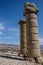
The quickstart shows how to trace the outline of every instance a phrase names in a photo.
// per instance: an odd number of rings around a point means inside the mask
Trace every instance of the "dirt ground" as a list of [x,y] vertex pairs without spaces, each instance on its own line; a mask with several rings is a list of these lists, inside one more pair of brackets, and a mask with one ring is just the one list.
[[[37,64],[33,62],[27,61],[23,58],[18,56],[17,54],[6,53],[2,53],[1,51],[0,56],[0,65],[39,65],[41,64]],[[43,57],[43,52],[42,55]]]

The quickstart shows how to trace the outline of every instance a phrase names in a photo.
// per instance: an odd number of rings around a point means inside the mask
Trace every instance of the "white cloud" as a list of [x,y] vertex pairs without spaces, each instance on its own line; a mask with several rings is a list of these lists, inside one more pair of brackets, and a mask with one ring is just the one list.
[[15,45],[19,45],[20,43],[21,42],[16,42]]
[[9,28],[9,31],[19,31],[19,29],[17,28]]
[[17,33],[13,35],[19,36],[21,34]]
[[40,44],[43,44],[43,38],[39,38]]
[[0,35],[2,35],[3,34],[0,30]]
[[13,37],[0,37],[1,38],[9,39],[13,39]]
[[5,43],[8,44],[12,44],[9,42]]
[[4,30],[5,28],[3,24],[1,22],[0,24],[0,30]]

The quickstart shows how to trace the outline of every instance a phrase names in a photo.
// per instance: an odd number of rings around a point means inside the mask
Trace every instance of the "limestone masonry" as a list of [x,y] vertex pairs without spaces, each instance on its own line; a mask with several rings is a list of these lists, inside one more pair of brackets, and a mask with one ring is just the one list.
[[[37,18],[37,14],[39,10],[38,9],[34,3],[27,2],[26,4],[25,2],[24,9],[24,16],[27,18],[25,20],[21,19],[20,22],[20,53],[22,54],[26,54],[27,53],[28,60],[29,58],[32,59],[32,57],[35,61],[41,63],[39,62],[43,62],[42,61],[40,50],[39,38],[38,31],[38,25]],[[26,51],[26,49],[27,49],[27,50]]]
[[25,47],[27,46],[26,43],[26,23],[25,19],[21,19],[19,23],[20,25],[20,54],[25,55],[26,53],[27,48]]

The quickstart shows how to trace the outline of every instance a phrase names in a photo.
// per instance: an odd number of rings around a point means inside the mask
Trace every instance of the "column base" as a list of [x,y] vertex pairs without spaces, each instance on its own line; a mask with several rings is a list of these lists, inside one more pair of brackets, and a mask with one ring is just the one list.
[[23,54],[19,54],[17,55],[23,57]]
[[35,62],[40,64],[43,63],[43,61],[42,57],[36,57],[34,58]]
[[35,62],[35,60],[34,59],[30,57],[26,57],[26,61],[27,60],[31,62]]
[[26,61],[27,59],[27,55],[23,54],[18,54],[18,56],[23,57]]
[[43,63],[43,61],[42,57],[37,57],[33,58],[29,57],[26,57],[26,60],[30,60],[28,61],[33,62],[41,64]]

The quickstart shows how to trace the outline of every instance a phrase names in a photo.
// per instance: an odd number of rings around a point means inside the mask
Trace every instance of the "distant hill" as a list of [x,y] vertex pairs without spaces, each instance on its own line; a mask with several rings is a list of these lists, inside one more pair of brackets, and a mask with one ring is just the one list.
[[40,45],[41,51],[43,51],[43,45]]
[[[5,50],[3,49],[13,50],[11,49],[16,50],[18,50],[16,51],[20,50],[20,45],[16,45],[10,44],[0,44],[0,50],[2,49]],[[43,45],[40,45],[41,51],[43,51]]]
[[20,50],[20,46],[18,45],[6,44],[0,44],[0,50],[4,49],[3,50],[5,49],[10,50],[18,50],[16,51]]

